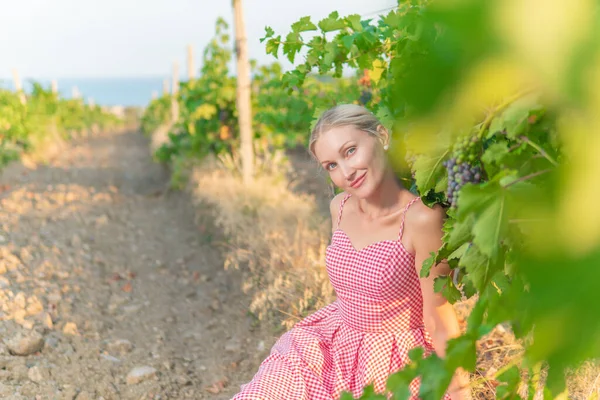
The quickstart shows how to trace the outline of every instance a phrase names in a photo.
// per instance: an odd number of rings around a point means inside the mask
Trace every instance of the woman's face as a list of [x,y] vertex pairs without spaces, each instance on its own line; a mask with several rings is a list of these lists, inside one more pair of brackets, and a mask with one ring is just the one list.
[[361,198],[369,197],[378,187],[382,181],[386,170],[386,163],[381,141],[373,136],[351,125],[332,128],[321,135],[317,140],[314,146],[314,152],[321,165],[329,174],[334,184],[345,191]]

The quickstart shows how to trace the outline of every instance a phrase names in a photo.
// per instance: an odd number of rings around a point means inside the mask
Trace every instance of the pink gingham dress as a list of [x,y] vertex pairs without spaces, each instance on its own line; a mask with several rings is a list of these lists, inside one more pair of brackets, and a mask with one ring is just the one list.
[[[414,258],[401,243],[406,212],[418,198],[414,199],[405,207],[397,240],[385,240],[373,243],[359,250],[355,249],[348,236],[339,227],[345,202],[351,196],[347,194],[341,202],[336,229],[326,253],[326,265],[329,277],[337,295],[337,300],[298,323],[278,340],[252,380],[241,387],[241,391],[231,400],[337,400],[343,392],[350,392],[358,398],[366,385],[373,383],[377,392],[384,392],[388,376],[404,367],[409,360],[407,351],[418,346],[424,347],[426,355],[433,352],[432,341],[424,326],[422,312],[422,296]],[[411,383],[412,399],[418,399],[419,379]]]

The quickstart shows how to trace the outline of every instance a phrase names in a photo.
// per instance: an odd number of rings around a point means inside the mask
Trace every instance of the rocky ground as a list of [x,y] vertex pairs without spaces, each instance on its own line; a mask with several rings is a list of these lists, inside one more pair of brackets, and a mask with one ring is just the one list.
[[211,230],[207,214],[194,205],[185,192],[167,192],[168,173],[151,160],[147,140],[135,131],[95,135],[66,145],[45,164],[19,163],[6,168],[0,177],[0,372],[0,398],[15,399],[228,399],[250,378],[274,341],[274,334],[259,333],[247,312],[248,300],[240,291],[239,277],[233,271],[224,271],[216,233]]

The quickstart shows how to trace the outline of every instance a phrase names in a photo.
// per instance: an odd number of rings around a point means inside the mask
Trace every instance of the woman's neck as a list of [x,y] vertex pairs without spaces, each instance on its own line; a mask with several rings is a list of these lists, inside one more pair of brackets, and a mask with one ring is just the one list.
[[358,211],[368,218],[373,220],[397,213],[403,209],[398,205],[404,203],[403,198],[409,193],[397,180],[393,171],[389,168],[385,174],[383,179],[377,190],[373,194],[367,198],[362,199],[358,199]]

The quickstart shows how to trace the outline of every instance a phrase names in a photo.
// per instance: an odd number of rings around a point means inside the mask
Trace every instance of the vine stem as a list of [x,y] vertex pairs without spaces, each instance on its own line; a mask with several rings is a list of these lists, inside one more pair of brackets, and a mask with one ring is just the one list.
[[535,149],[545,158],[551,163],[555,166],[558,166],[558,162],[553,159],[543,148],[525,136],[521,136],[520,138],[521,140]]
[[512,103],[518,99],[532,92],[534,89],[527,89],[507,98],[498,106],[491,112],[488,114],[482,124],[478,133],[478,137],[482,137],[484,132],[488,129],[493,119],[501,112],[505,109]]
[[492,379],[496,379],[505,372],[522,361],[522,358],[523,357],[519,356],[514,358],[507,364],[494,373],[493,378],[487,378],[481,374],[478,369],[477,371],[481,377],[480,379],[472,380],[470,383],[471,386],[478,383],[483,382],[488,383]]
[[552,169],[544,169],[546,170],[541,170],[536,172],[519,178],[503,186],[503,188],[507,188],[512,185],[520,182],[528,180],[548,172],[552,172]]
[[523,346],[521,345],[505,345],[501,346],[498,346],[486,349],[486,350],[481,353],[484,354],[491,351],[496,350],[508,348],[518,348],[523,349]]

